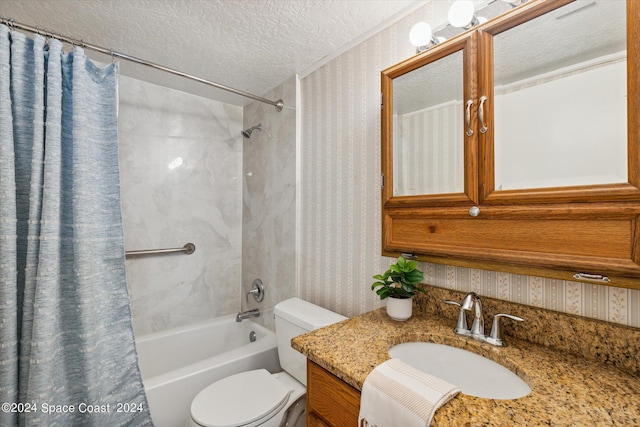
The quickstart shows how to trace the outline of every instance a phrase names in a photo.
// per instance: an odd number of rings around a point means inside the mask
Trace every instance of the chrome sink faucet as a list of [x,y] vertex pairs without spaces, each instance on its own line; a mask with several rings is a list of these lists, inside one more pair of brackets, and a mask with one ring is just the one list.
[[[485,335],[484,320],[484,316],[482,304],[480,297],[474,292],[469,292],[464,298],[461,303],[449,300],[442,301],[448,304],[455,305],[460,307],[457,324],[454,333],[465,336],[469,336],[475,339],[497,346],[504,346],[506,345],[502,337],[502,329],[499,321],[502,316],[517,321],[524,321],[519,317],[507,314],[495,314],[491,331],[489,336]],[[471,328],[467,327],[466,311],[470,311],[474,308],[474,319]]]
[[464,297],[461,307],[463,309],[469,311],[474,307],[474,319],[471,328],[470,332],[472,337],[480,339],[485,339],[484,326],[484,316],[481,299],[475,292],[470,292]]

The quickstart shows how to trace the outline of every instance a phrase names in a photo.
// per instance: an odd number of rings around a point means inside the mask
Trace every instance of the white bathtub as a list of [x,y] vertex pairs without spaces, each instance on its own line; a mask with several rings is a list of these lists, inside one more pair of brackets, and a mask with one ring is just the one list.
[[[280,368],[278,360],[275,334],[260,325],[249,320],[235,322],[235,315],[228,315],[206,322],[142,336],[136,340],[140,368],[152,418],[156,427],[183,427],[189,415],[191,402],[198,392],[217,380],[236,373],[253,369],[264,368],[272,372],[279,372]],[[250,343],[250,333],[255,331],[256,341]]]

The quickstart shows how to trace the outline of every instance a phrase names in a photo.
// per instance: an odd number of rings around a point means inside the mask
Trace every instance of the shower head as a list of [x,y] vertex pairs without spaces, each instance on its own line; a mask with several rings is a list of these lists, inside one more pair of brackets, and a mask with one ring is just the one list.
[[245,130],[241,131],[241,133],[244,137],[248,139],[250,138],[253,131],[256,130],[261,131],[262,129],[262,128],[261,124],[258,124],[258,125],[251,127]]

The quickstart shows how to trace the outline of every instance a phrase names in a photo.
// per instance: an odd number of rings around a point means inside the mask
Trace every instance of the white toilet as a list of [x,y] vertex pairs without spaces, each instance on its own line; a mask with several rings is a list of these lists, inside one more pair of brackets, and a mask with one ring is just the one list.
[[215,382],[200,392],[192,402],[189,426],[196,427],[276,427],[280,426],[297,427],[305,427],[306,358],[290,346],[291,339],[306,332],[344,320],[345,317],[298,298],[291,298],[276,305],[274,309],[277,345],[280,364],[285,371],[271,375],[266,369],[261,369],[238,373]]

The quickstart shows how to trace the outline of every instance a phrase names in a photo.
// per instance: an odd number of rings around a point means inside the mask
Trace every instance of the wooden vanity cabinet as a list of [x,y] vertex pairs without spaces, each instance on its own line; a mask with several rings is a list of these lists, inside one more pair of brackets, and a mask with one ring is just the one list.
[[[494,112],[495,38],[569,4],[573,0],[532,0],[517,8],[382,72],[383,107],[382,112],[382,254],[394,257],[404,253],[423,261],[571,280],[640,289],[640,116],[640,1],[630,0],[626,3],[626,67],[627,147],[627,182],[583,185],[569,185],[515,189],[496,188],[495,128],[500,119]],[[394,110],[394,80],[448,56],[452,52],[462,52],[464,72],[464,100],[469,100],[468,116],[463,115],[464,101],[460,106],[460,129],[470,133],[461,134],[464,188],[452,193],[428,194],[394,194],[394,167],[399,168],[393,138],[399,133],[393,126],[399,115]],[[575,161],[570,153],[557,153],[568,162]],[[576,19],[583,16],[583,10],[570,12]],[[545,126],[532,117],[530,126]],[[593,127],[599,126],[599,116],[592,119]],[[555,20],[566,23],[564,15]],[[549,37],[562,37],[555,34],[545,34]],[[593,5],[585,4],[584,10]]]
[[360,404],[360,392],[344,382],[315,363],[307,359],[307,427],[357,427]]

